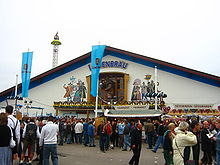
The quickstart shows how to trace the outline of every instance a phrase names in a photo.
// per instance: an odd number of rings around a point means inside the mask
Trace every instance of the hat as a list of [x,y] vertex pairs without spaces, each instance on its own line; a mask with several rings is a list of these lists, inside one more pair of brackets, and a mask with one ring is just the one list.
[[197,124],[198,124],[200,123],[196,120],[193,120],[190,125],[191,129],[194,129]]

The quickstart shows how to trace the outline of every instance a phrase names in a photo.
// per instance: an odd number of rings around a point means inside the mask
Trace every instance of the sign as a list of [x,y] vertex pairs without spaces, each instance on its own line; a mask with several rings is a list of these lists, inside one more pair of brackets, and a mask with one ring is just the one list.
[[212,109],[213,105],[214,104],[174,104],[175,109]]
[[152,76],[153,75],[145,75],[145,79],[144,77],[145,80],[150,80]]
[[[116,68],[127,69],[128,65],[129,64],[123,61],[102,61],[101,66],[101,68]],[[88,66],[91,71],[91,65],[89,64]],[[95,59],[98,60],[95,62],[98,62],[99,59]]]
[[126,69],[128,65],[129,64],[122,61],[103,61],[102,64],[102,66],[100,67],[105,68],[119,68]]
[[114,109],[117,110],[144,110],[149,109],[149,104],[145,105],[135,105],[121,106],[114,106]]

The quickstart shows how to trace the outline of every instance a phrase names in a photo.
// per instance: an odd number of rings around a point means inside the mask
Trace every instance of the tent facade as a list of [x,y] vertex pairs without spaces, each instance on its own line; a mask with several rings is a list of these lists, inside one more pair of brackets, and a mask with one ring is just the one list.
[[[182,105],[210,105],[212,109],[218,110],[220,103],[220,77],[187,68],[148,57],[141,55],[110,47],[106,47],[100,71],[99,89],[99,109],[101,114],[107,106],[129,106],[132,104],[136,104],[140,105],[147,104],[148,106],[142,111],[148,110],[149,106],[153,106],[154,98],[153,96],[147,96],[148,93],[155,93],[166,94],[167,98],[158,98],[158,104],[160,104],[161,100],[164,101],[162,111],[167,108],[168,110],[175,109],[179,110],[175,106],[179,104]],[[91,69],[90,65],[91,59],[91,52],[88,53],[59,66],[37,76],[31,79],[28,102],[30,99],[32,102],[31,106],[43,108],[44,115],[73,115],[79,117],[85,117],[87,116],[94,117],[94,98],[90,95],[91,87]],[[1,107],[5,107],[7,97],[14,95],[15,86],[0,93],[0,103]],[[37,115],[35,110],[30,107],[28,112],[33,116]],[[157,66],[157,81],[155,84],[155,66]],[[19,95],[21,92],[21,84],[19,84],[18,89]],[[27,107],[24,106],[20,109],[25,112]],[[157,85],[158,91],[154,91],[154,85]],[[18,103],[23,105],[23,101],[20,99]],[[13,104],[13,100],[11,100],[9,104]],[[182,106],[182,110],[187,109]],[[110,110],[109,115],[113,115]],[[147,115],[146,113],[141,115]]]

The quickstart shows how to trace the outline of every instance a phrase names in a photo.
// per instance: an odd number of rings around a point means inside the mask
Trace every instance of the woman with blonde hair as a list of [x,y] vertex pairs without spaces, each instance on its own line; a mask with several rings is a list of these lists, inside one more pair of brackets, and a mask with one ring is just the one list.
[[183,154],[184,156],[184,150],[186,146],[192,146],[196,144],[197,144],[197,140],[195,135],[191,132],[188,131],[189,125],[187,122],[180,122],[177,134],[173,140],[173,151],[174,149],[173,157],[174,165],[184,165],[184,159]]

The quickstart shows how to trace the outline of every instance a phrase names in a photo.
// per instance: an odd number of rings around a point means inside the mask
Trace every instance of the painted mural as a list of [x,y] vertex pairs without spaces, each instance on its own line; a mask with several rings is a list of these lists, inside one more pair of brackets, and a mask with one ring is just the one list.
[[[141,81],[140,79],[136,78],[133,83],[133,86],[131,96],[131,100],[134,101],[154,101],[154,100],[156,96],[160,98],[161,100],[159,101],[163,101],[163,98],[167,96],[168,95],[164,94],[161,90],[157,90],[155,93],[155,82],[153,80],[149,80],[151,79],[151,75],[146,75],[145,78],[146,81]],[[159,87],[159,82],[157,82],[157,86]]]
[[139,79],[135,79],[133,83],[133,87],[132,91],[131,100],[141,100],[141,90],[140,92],[141,86],[141,80]]
[[80,102],[82,102],[86,100],[86,96],[87,90],[85,86],[85,83],[81,81],[83,80],[78,79],[78,81],[73,75],[70,79],[69,83],[68,84],[64,84],[63,87],[66,91],[63,97],[67,99],[67,101]]
[[104,78],[102,78],[100,82],[99,87],[100,88],[99,91],[99,95],[102,99],[103,97],[103,100],[108,101],[109,99],[113,99],[115,94],[114,93],[115,84],[113,80],[112,80],[108,77]]

